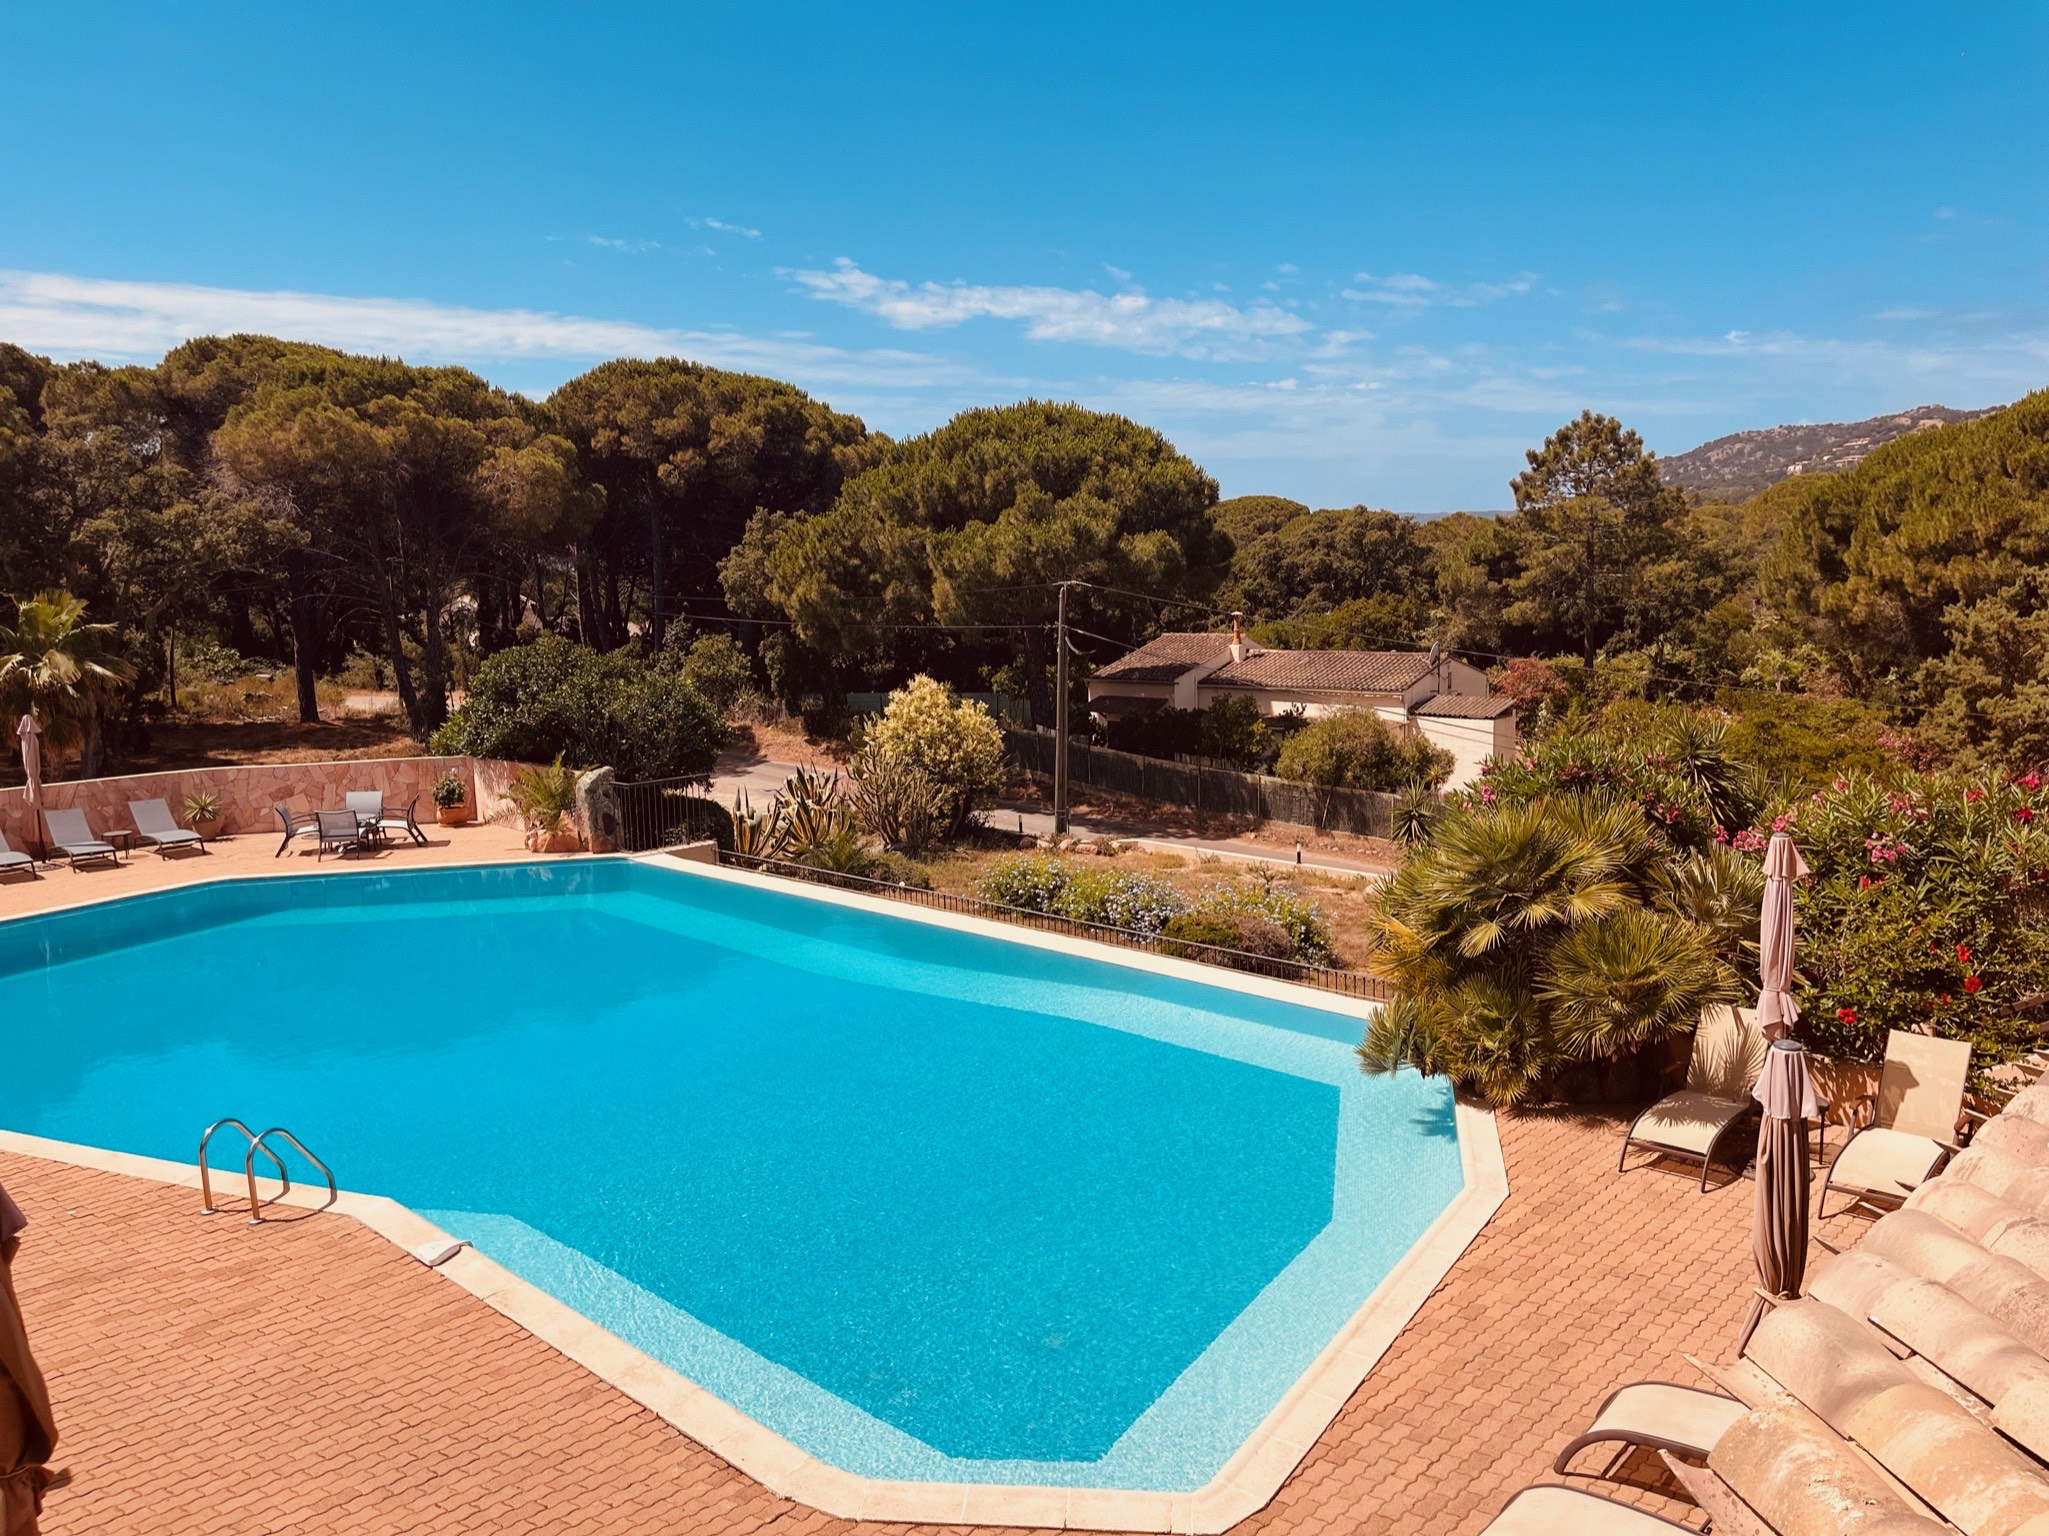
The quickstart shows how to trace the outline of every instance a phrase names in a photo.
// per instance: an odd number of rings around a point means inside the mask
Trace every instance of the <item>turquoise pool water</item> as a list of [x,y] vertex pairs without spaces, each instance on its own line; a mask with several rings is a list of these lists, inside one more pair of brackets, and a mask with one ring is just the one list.
[[1451,1096],[1440,1081],[1359,1074],[1356,1018],[688,871],[612,860],[225,882],[0,924],[0,1022],[8,1065],[0,1125],[38,1135],[190,1162],[199,1130],[223,1114],[292,1128],[347,1187],[393,1196],[825,1460],[872,1477],[1192,1489],[1207,1481],[1462,1186]]

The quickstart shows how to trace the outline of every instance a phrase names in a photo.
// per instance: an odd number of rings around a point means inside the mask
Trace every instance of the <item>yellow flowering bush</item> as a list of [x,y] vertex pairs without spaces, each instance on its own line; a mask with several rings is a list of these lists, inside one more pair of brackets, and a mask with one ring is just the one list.
[[865,725],[850,767],[857,782],[883,779],[920,781],[939,802],[941,823],[950,837],[964,833],[975,811],[987,805],[1003,784],[1003,743],[1000,729],[982,704],[958,699],[948,686],[921,674],[890,695],[882,715]]

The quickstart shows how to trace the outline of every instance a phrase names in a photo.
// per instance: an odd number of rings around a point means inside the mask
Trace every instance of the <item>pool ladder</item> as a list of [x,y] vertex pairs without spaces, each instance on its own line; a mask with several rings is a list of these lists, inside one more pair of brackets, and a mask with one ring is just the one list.
[[212,1138],[225,1127],[231,1127],[243,1134],[247,1142],[244,1170],[247,1186],[251,1225],[264,1222],[254,1169],[255,1161],[259,1151],[270,1160],[280,1185],[280,1197],[293,1187],[281,1156],[269,1144],[270,1138],[282,1137],[325,1178],[330,1206],[338,1197],[337,1184],[331,1169],[286,1128],[277,1126],[255,1134],[240,1118],[224,1117],[206,1128],[199,1141],[197,1159],[202,1191],[203,1214],[215,1214],[207,1151]]

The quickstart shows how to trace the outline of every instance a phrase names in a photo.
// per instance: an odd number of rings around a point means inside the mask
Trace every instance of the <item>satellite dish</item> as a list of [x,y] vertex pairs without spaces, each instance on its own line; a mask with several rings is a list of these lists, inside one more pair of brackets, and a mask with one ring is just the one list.
[[1434,667],[1442,658],[1442,646],[1440,641],[1433,641],[1427,658],[1428,664]]

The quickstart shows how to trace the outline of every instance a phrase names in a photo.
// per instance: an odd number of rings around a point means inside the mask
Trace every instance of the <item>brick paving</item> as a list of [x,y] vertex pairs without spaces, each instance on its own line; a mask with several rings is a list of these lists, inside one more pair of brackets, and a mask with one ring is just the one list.
[[[384,1532],[601,1533],[908,1533],[910,1526],[856,1526],[775,1497],[555,1351],[352,1222],[330,1215],[251,1228],[232,1216],[200,1217],[194,1191],[0,1153],[0,1178],[32,1217],[14,1270],[34,1341],[50,1381],[74,1484],[49,1496],[45,1532],[218,1536]],[[1603,1113],[1536,1112],[1501,1117],[1511,1196],[1268,1507],[1238,1528],[1245,1533],[1445,1536],[1479,1531],[1515,1488],[1548,1475],[1549,1458],[1617,1383],[1646,1376],[1693,1382],[1684,1352],[1725,1358],[1748,1306],[1750,1186],[1742,1180],[1700,1196],[1690,1175],[1660,1169],[1615,1173],[1622,1120]],[[1631,1497],[1670,1516],[1688,1512],[1649,1486]],[[1840,1245],[1854,1228],[1838,1217],[1822,1233]]]

